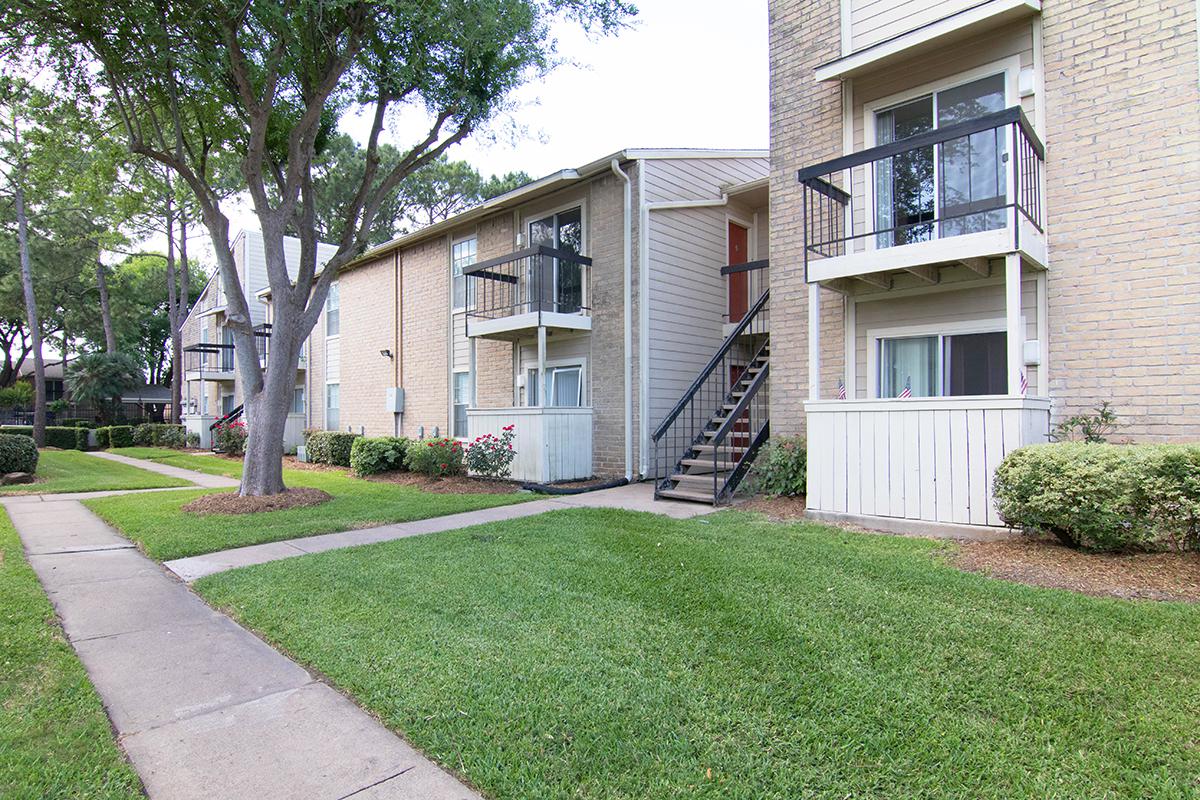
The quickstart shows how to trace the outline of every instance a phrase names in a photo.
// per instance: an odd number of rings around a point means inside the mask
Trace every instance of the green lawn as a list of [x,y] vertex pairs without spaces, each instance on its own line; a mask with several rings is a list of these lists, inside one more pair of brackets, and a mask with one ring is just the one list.
[[131,447],[127,448],[114,448],[110,452],[128,457],[147,460],[171,466],[217,475],[240,478],[242,470],[242,461],[214,455],[204,455],[163,448],[145,447]]
[[190,485],[185,481],[176,479],[124,464],[107,460],[78,451],[68,450],[45,450],[40,453],[36,474],[41,480],[35,483],[0,487],[0,494],[39,493],[58,493],[176,487]]
[[329,678],[420,748],[496,798],[1185,798],[1200,794],[1200,606],[1116,601],[1009,584],[954,570],[939,558],[944,545],[917,539],[859,534],[812,524],[780,525],[737,511],[679,523],[654,515],[580,509],[250,567],[202,579],[195,587],[207,598]]
[[142,798],[139,779],[118,749],[100,702],[82,667],[58,626],[51,606],[23,555],[19,540],[6,514],[0,511],[0,798]]
[[[533,497],[527,493],[499,494],[436,494],[406,486],[362,480],[338,471],[285,470],[285,482],[290,486],[319,487],[332,495],[334,500],[318,506],[252,514],[198,516],[180,510],[188,501],[214,490],[205,490],[119,496],[86,501],[86,505],[127,536],[140,544],[149,557],[166,560],[266,542],[439,516],[524,501]],[[193,462],[209,471],[234,468],[240,475],[241,464],[215,456],[176,454],[154,459],[190,469]]]

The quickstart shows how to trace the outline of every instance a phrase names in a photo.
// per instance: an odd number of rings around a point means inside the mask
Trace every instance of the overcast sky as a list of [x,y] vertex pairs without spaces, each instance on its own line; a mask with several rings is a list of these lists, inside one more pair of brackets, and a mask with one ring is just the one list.
[[[634,26],[615,37],[590,40],[570,26],[557,31],[560,55],[575,62],[560,66],[544,80],[518,91],[514,109],[489,130],[449,150],[450,158],[468,160],[487,176],[521,169],[536,178],[564,168],[575,167],[621,149],[635,147],[767,148],[768,140],[767,0],[640,0]],[[412,113],[387,135],[401,149],[415,142],[424,120]],[[369,127],[362,119],[345,118],[341,127],[362,142]],[[229,209],[235,226],[258,227],[253,214],[246,209]],[[205,236],[197,229],[197,243],[211,256]]]

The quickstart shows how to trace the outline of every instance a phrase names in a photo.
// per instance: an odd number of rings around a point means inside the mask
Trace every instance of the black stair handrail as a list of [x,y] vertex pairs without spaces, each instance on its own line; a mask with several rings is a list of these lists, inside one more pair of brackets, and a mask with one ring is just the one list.
[[734,429],[743,419],[759,391],[765,386],[769,378],[769,362],[763,364],[762,368],[755,376],[738,402],[712,436],[710,442],[713,448],[714,502],[718,502],[732,492],[748,469],[769,430],[769,419],[764,419],[758,432],[751,432],[753,439],[738,459],[723,484],[718,484],[716,464],[721,445]]
[[238,406],[225,415],[220,418],[210,425],[209,430],[211,432],[221,425],[235,421],[242,416],[244,408],[244,404],[239,404]]
[[765,307],[769,298],[769,287],[762,294],[752,307],[746,312],[733,331],[726,337],[721,346],[715,353],[668,415],[663,420],[651,435],[651,440],[657,443],[691,401],[694,396],[707,381],[752,321]]

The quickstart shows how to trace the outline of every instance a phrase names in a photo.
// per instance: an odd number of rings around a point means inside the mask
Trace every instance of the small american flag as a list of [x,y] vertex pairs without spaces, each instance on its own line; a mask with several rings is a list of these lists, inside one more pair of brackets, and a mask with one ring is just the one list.
[[898,398],[903,399],[907,399],[912,397],[911,386],[911,379],[909,376],[906,380],[905,386],[898,396]]
[[1022,369],[1019,374],[1020,380],[1019,379],[1020,388],[1020,392],[1022,396],[1026,395],[1028,390],[1028,380],[1025,372]]
[[837,400],[847,400],[847,394],[845,385],[843,381],[839,379],[838,383]]

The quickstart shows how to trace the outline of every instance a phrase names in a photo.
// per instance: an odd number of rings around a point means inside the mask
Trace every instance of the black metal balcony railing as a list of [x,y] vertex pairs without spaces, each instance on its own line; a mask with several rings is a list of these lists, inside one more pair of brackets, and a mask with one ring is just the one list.
[[806,272],[809,260],[836,257],[873,248],[879,249],[1008,227],[1012,230],[1014,250],[1019,246],[1020,217],[1026,219],[1038,232],[1043,232],[1042,179],[1045,149],[1020,107],[1012,107],[960,123],[933,130],[798,170],[798,179],[803,188],[804,249]]
[[479,263],[463,269],[468,285],[466,321],[491,320],[531,313],[537,313],[537,326],[543,324],[542,314],[548,313],[590,315],[590,275],[591,259],[571,252],[540,245]]
[[202,372],[231,372],[235,369],[234,362],[234,345],[227,343],[211,343],[203,342],[190,345],[183,348],[185,362],[184,367],[185,372],[197,371]]

